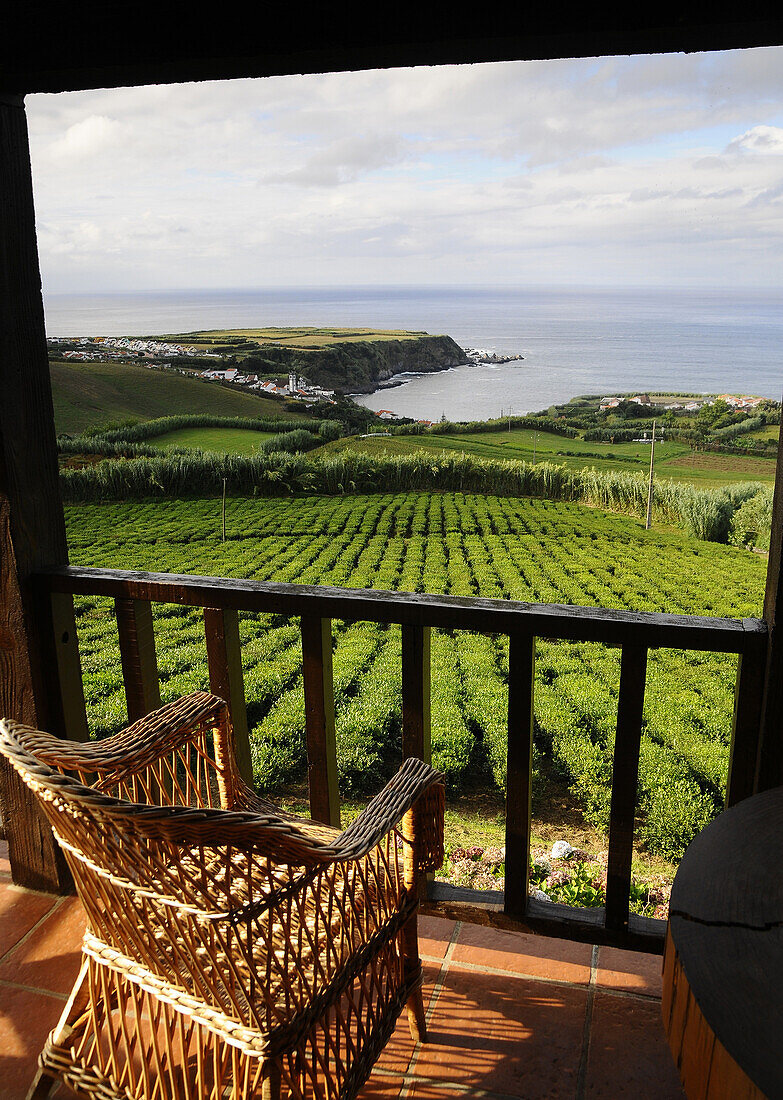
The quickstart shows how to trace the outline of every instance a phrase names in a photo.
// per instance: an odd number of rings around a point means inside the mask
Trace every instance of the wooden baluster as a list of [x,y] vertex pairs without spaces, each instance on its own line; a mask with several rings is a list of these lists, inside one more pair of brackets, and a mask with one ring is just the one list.
[[754,794],[761,737],[762,708],[767,654],[767,634],[748,635],[749,648],[739,656],[735,689],[733,721],[725,804],[727,808]]
[[245,698],[237,611],[232,609],[204,608],[204,620],[207,654],[211,692],[225,701],[228,705],[233,731],[237,765],[240,775],[249,786],[253,787],[253,774]]
[[151,605],[149,601],[121,598],[116,598],[115,602],[124,686],[126,696],[129,722],[133,722],[160,707],[161,702]]
[[302,640],[308,768],[311,818],[336,828],[340,828],[340,802],[337,772],[336,745],[333,687],[331,620],[314,615],[303,615],[302,620]]
[[509,916],[522,917],[526,913],[528,900],[532,788],[533,725],[535,657],[535,638],[529,634],[512,634],[509,640],[508,746],[506,800],[506,841],[504,910]]
[[637,794],[639,756],[647,662],[647,647],[625,644],[622,649],[619,701],[613,765],[607,878],[606,927],[616,932],[628,928],[630,886],[633,845],[634,820]]
[[403,758],[416,757],[431,764],[430,660],[431,640],[430,627],[407,624],[402,626],[402,726]]
[[80,656],[74,611],[73,595],[63,593],[51,593],[49,597],[51,610],[51,625],[61,701],[63,730],[68,740],[85,741],[89,740]]
[[[414,757],[431,764],[431,629],[420,625],[404,624],[402,628],[402,739],[403,759]],[[434,880],[432,872],[417,877],[413,864],[413,847],[415,810],[406,813],[401,832],[409,842],[405,847],[405,884],[407,889],[417,888],[420,899],[426,897],[428,883]],[[418,914],[414,912],[403,927],[404,969],[417,971],[421,965],[418,946]],[[426,1020],[420,985],[408,1000],[407,1013],[413,1042],[427,1040]]]

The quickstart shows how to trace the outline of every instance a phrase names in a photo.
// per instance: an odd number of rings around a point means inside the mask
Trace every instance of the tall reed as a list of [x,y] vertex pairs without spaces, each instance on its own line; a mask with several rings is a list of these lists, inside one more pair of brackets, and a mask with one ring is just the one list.
[[[642,517],[646,514],[647,478],[642,474],[615,471],[573,470],[550,463],[531,464],[520,461],[483,459],[456,453],[372,456],[351,451],[321,458],[307,458],[301,451],[321,440],[301,430],[282,434],[278,439],[298,453],[285,453],[280,446],[249,456],[187,451],[125,459],[107,459],[87,469],[61,471],[62,498],[74,502],[153,497],[194,497],[220,494],[225,477],[229,493],[236,495],[278,496],[306,492],[325,494],[420,491],[461,491],[504,496],[523,496],[578,502]],[[668,480],[655,480],[653,498],[654,516],[660,521],[682,525],[697,539],[726,542],[733,516],[741,504],[764,489],[758,482],[707,490]]]

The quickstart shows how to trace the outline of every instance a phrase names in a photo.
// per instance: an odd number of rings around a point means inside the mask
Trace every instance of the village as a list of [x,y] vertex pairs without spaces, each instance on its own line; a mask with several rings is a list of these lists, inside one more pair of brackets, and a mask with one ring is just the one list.
[[269,395],[283,396],[289,399],[313,401],[328,401],[334,404],[335,392],[312,384],[308,380],[294,372],[290,371],[287,386],[280,386],[269,380],[261,381],[257,374],[245,374],[235,367],[222,370],[214,370],[210,369],[200,372],[200,377],[213,381],[218,381],[240,386]]
[[617,396],[607,396],[602,398],[599,407],[599,411],[604,412],[617,408],[624,402],[629,401],[640,405],[661,408],[677,412],[698,412],[702,407],[712,405],[718,401],[722,401],[735,410],[755,409],[764,401],[764,397],[724,394],[699,398],[694,396],[692,400],[665,403],[651,400],[650,394],[640,394],[631,397]]
[[[207,351],[201,348],[151,339],[133,339],[126,337],[91,337],[75,338],[54,337],[46,339],[49,350],[61,354],[63,359],[79,361],[120,361],[144,359],[144,365],[151,369],[177,369],[181,374],[198,376],[206,380],[219,382],[270,395],[311,402],[316,401],[334,402],[335,392],[312,384],[305,378],[290,371],[287,384],[281,386],[270,380],[263,380],[255,373],[245,372],[236,367],[205,369],[174,367],[170,360],[180,358],[225,359],[220,353]],[[70,346],[60,353],[59,348],[63,343]]]

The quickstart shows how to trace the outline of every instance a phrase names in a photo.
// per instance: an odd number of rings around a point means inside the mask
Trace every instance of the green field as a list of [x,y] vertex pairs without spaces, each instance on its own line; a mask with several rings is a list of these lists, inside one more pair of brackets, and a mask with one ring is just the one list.
[[[327,445],[318,453],[335,453],[347,449],[369,454],[409,454],[423,451],[435,453],[454,452],[487,458],[554,462],[576,470],[590,465],[600,471],[645,472],[649,470],[650,444],[587,442],[533,429],[519,429],[501,432],[350,437]],[[655,475],[709,488],[733,482],[760,481],[773,485],[775,473],[775,459],[718,454],[709,452],[694,453],[687,444],[665,441],[656,443]]]
[[55,361],[50,364],[57,434],[75,434],[111,423],[149,419],[178,414],[209,414],[217,416],[274,417],[295,420],[299,414],[285,410],[282,402],[248,393],[237,392],[214,383],[168,371],[153,371],[146,367],[117,363],[80,363]]
[[177,448],[188,448],[235,454],[249,455],[258,452],[261,445],[274,437],[276,433],[233,428],[183,428],[154,437],[151,441],[153,446],[166,450]]
[[778,441],[780,433],[780,428],[777,423],[772,425],[768,425],[756,431],[749,433],[748,438],[756,440],[771,440]]
[[[76,564],[466,595],[738,617],[759,614],[766,566],[757,554],[693,540],[677,532],[645,532],[640,521],[566,503],[450,493],[388,494],[228,501],[227,543],[221,541],[220,500],[138,502],[71,506],[66,509],[72,562]],[[639,834],[652,852],[672,859],[721,806],[730,734],[736,659],[720,655],[655,651],[650,654],[640,770]],[[608,819],[608,793],[619,678],[619,652],[604,647],[540,641],[537,646],[536,743],[537,792],[544,777],[569,784],[587,822],[602,830]],[[432,687],[433,756],[454,791],[488,783],[502,789],[505,777],[508,652],[504,639],[463,632],[434,632]],[[400,747],[400,631],[378,625],[334,623],[334,668],[340,781],[345,794],[357,796],[377,788],[398,762]],[[239,616],[256,779],[265,790],[285,789],[305,773],[304,712],[299,622],[249,614]],[[91,730],[101,734],[121,727],[126,719],[112,602],[96,598],[78,601],[78,621]],[[208,684],[202,621],[186,607],[156,607],[158,655],[164,701]]]
[[243,337],[253,344],[274,344],[281,347],[312,349],[328,347],[337,343],[354,343],[372,341],[415,339],[427,333],[404,330],[380,330],[365,328],[268,327],[253,329],[204,330],[192,333],[163,336],[159,339],[178,341],[197,348],[219,347],[215,340],[223,342],[233,337]]

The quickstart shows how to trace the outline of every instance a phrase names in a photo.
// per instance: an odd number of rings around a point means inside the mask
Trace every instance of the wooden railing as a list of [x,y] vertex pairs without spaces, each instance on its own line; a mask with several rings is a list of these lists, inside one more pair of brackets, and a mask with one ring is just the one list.
[[[507,635],[509,639],[508,740],[505,893],[465,891],[433,882],[425,907],[434,912],[506,927],[520,927],[597,943],[661,950],[665,924],[628,913],[640,743],[648,650],[662,647],[739,655],[727,795],[728,806],[752,794],[756,767],[767,630],[764,621],[719,619],[498,600],[280,584],[219,578],[66,567],[35,575],[41,613],[50,616],[59,681],[63,734],[78,739],[88,736],[73,601],[74,596],[114,597],[129,719],[134,720],[160,704],[151,604],[155,602],[203,608],[211,691],[228,700],[237,737],[240,768],[252,783],[237,611],[280,614],[301,619],[310,802],[314,819],[338,826],[340,819],[332,677],[331,619],[402,625],[402,755],[430,758],[430,629],[435,628]],[[599,643],[622,648],[611,799],[606,909],[576,909],[529,899],[535,638]]]

